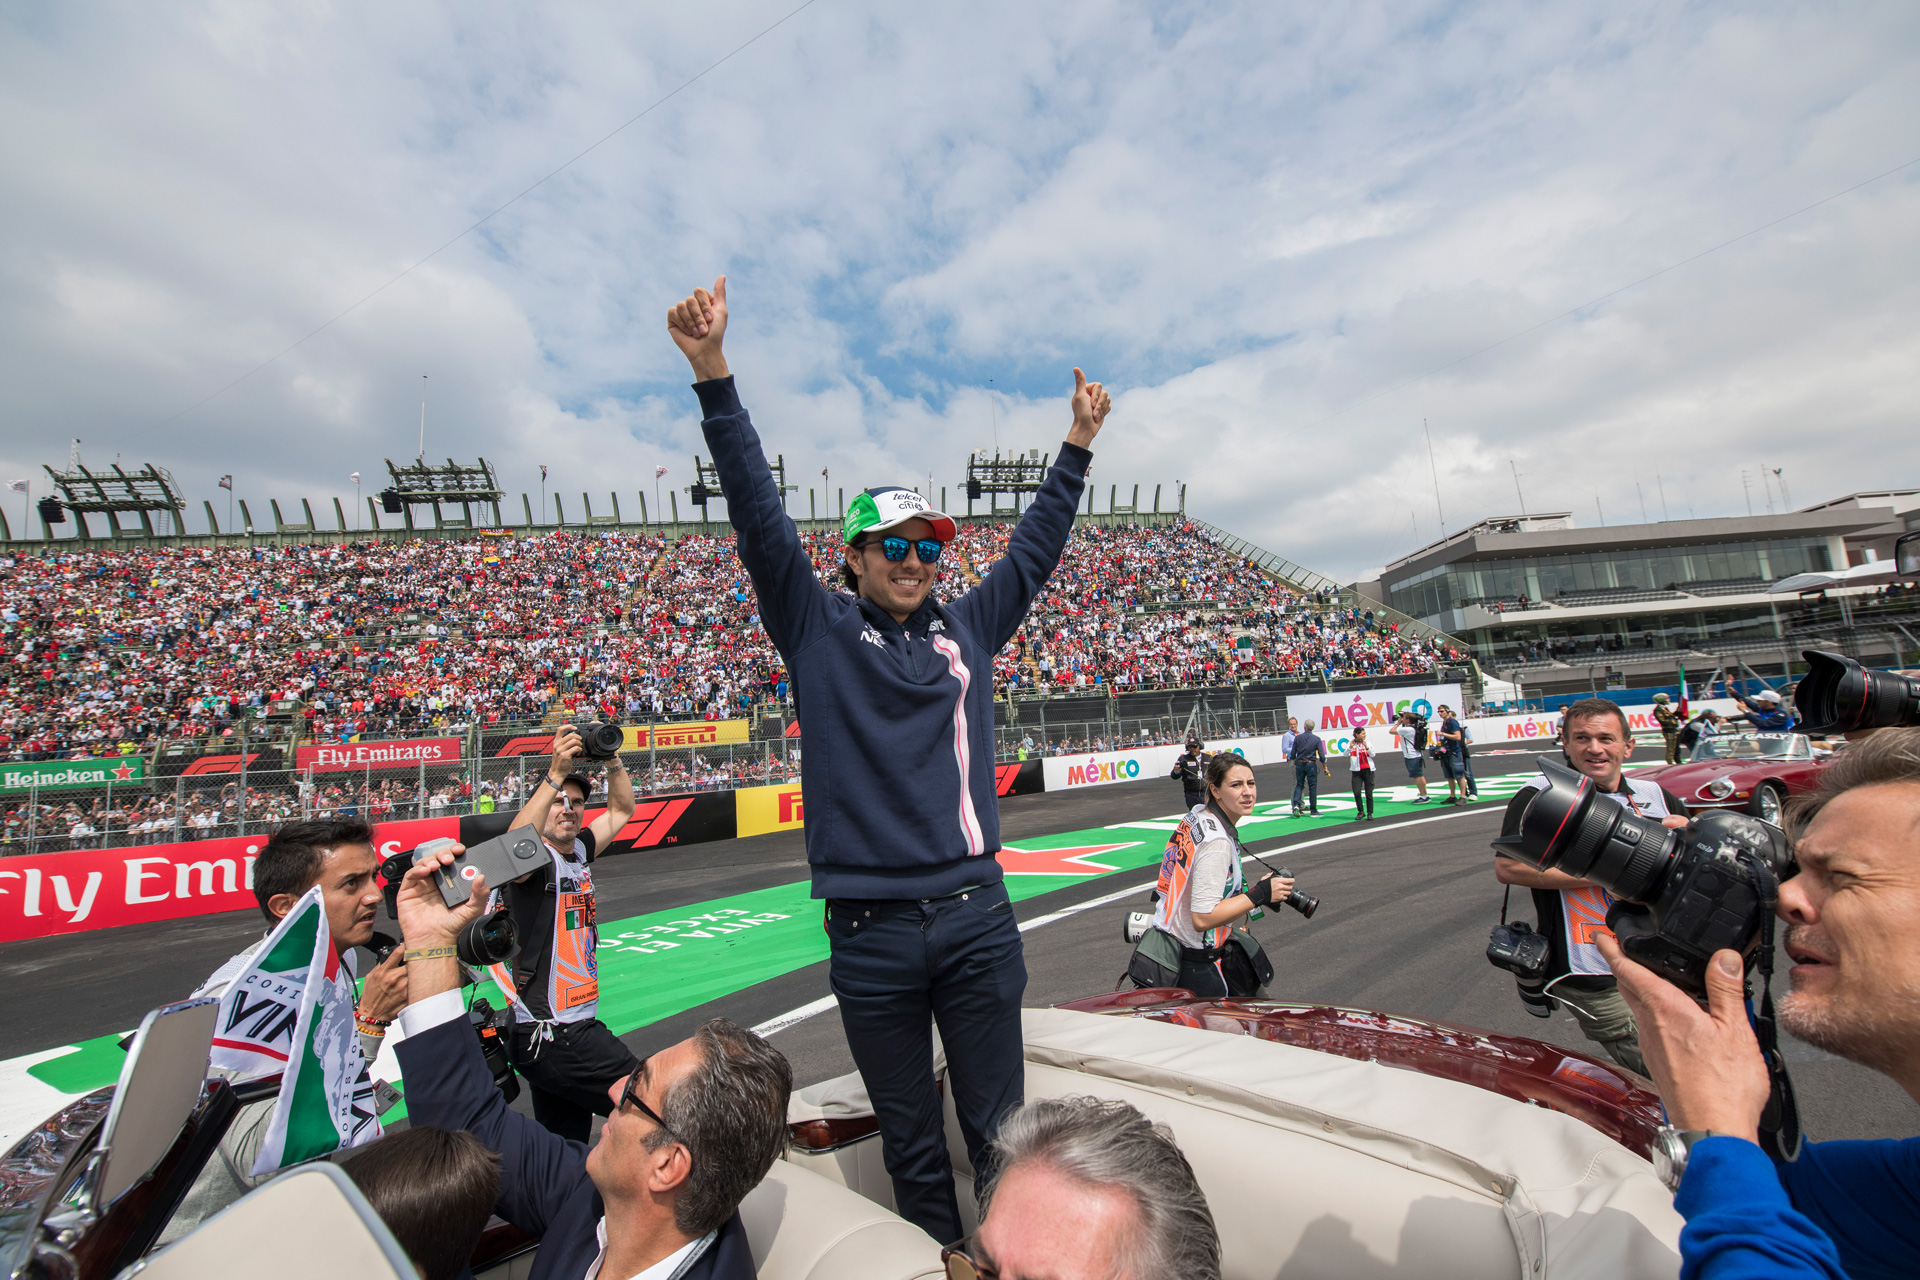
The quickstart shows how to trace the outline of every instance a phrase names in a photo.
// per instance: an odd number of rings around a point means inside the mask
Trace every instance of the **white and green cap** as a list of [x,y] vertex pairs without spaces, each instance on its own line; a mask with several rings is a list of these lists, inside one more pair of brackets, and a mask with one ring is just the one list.
[[913,489],[896,487],[878,487],[865,490],[849,506],[843,520],[844,541],[850,545],[864,534],[889,530],[916,518],[928,521],[933,527],[933,536],[943,542],[951,541],[956,535],[956,522],[945,513],[933,509],[924,497]]

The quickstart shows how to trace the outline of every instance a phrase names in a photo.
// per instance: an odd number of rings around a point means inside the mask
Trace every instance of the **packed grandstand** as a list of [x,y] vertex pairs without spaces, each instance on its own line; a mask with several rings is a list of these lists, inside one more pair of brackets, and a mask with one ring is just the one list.
[[[334,742],[459,733],[591,715],[626,722],[729,719],[791,704],[780,660],[758,623],[753,593],[730,536],[560,531],[527,535],[242,546],[51,547],[0,557],[0,615],[8,658],[0,675],[0,759],[20,761],[154,755],[165,747],[232,748],[239,738]],[[1205,687],[1245,681],[1420,673],[1456,656],[1380,617],[1294,590],[1194,525],[1084,525],[1075,530],[1059,569],[995,667],[996,690],[1010,696]],[[293,781],[282,787],[143,788],[128,794],[43,795],[34,814],[23,801],[7,806],[7,845],[14,850],[191,838],[351,806],[378,820],[517,804],[521,780],[436,771],[429,780]],[[635,779],[646,790],[725,788],[786,778],[785,753],[691,753],[655,761]],[[945,571],[944,592],[963,591],[1003,553],[1011,521],[964,523]],[[830,531],[804,534],[824,584],[840,587],[840,542]],[[1062,738],[1061,750],[1098,745]]]

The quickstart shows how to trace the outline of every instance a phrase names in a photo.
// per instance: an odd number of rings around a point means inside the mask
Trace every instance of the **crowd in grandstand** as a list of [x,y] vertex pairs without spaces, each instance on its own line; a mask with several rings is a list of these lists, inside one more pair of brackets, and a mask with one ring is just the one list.
[[[50,548],[0,557],[0,760],[151,754],[163,741],[231,748],[241,734],[275,741],[377,739],[594,715],[613,720],[725,719],[791,700],[780,660],[759,624],[753,592],[729,537],[559,531],[546,534],[239,547]],[[1192,527],[1087,526],[1076,529],[1058,570],[994,670],[1000,692],[1133,691],[1265,679],[1423,673],[1447,656],[1374,615],[1296,592]],[[237,799],[199,790],[186,797],[49,800],[30,822],[40,837],[63,831],[75,842],[177,830],[214,834],[238,831]],[[367,790],[250,797],[246,821],[270,822],[293,812],[363,811],[376,819],[505,802],[457,782],[422,791],[417,780]],[[1012,523],[965,523],[944,567],[943,594],[962,592],[1003,553]],[[637,784],[648,789],[733,785],[783,774],[780,762],[701,763],[680,756]],[[831,533],[804,534],[823,583],[840,589],[840,540]],[[1088,750],[1091,738],[1047,742],[1040,751]],[[7,818],[10,832],[28,823],[17,803]]]

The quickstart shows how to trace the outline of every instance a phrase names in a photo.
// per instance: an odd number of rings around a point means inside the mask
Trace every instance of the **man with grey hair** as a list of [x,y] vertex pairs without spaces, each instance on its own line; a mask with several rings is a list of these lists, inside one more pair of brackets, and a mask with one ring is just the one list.
[[1087,1097],[1033,1101],[1007,1115],[998,1134],[999,1170],[984,1196],[982,1224],[973,1237],[942,1252],[949,1279],[1045,1277],[1049,1280],[1220,1280],[1220,1242],[1209,1208],[1190,1166],[1166,1126],[1153,1123],[1127,1102]]

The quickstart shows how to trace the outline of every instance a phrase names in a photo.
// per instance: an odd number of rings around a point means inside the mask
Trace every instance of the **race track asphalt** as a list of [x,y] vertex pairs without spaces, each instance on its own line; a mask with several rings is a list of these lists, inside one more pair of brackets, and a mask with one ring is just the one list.
[[[1312,921],[1279,909],[1255,926],[1277,969],[1272,995],[1433,1018],[1589,1049],[1570,1015],[1537,1020],[1517,1001],[1511,976],[1486,964],[1483,947],[1501,906],[1487,842],[1498,831],[1500,802],[1465,808],[1395,805],[1396,815],[1367,823],[1330,820],[1303,831],[1274,820],[1249,845],[1277,866],[1284,861],[1322,904]],[[146,1010],[184,995],[260,932],[261,921],[245,912],[0,945],[0,974],[9,1015],[0,1026],[0,1060],[51,1049],[133,1027]],[[1028,1006],[1040,1006],[1113,989],[1130,952],[1120,933],[1126,911],[1144,908],[1153,870],[1136,866],[1026,898],[1015,907],[1023,923],[1054,916],[1025,934]],[[807,876],[801,834],[789,833],[608,859],[595,865],[601,921],[650,916],[792,885]],[[1907,1136],[1920,1131],[1920,1108],[1885,1077],[1791,1040],[1787,1045],[1808,1136],[1821,1139]],[[1174,783],[1153,781],[1003,800],[1003,841],[1011,846],[1062,833],[1174,816],[1181,805]],[[641,1056],[683,1037],[707,1017],[724,1016],[753,1027],[816,1003],[828,995],[826,963],[814,960],[640,1026],[623,1037]],[[830,1007],[771,1034],[794,1065],[796,1084],[810,1083],[852,1070],[837,1015]],[[1535,771],[1531,753],[1476,753],[1476,770],[1484,777]],[[1264,800],[1282,799],[1293,783],[1290,767],[1256,769]],[[1336,762],[1324,796],[1345,800],[1345,762]],[[1126,838],[1150,840],[1155,858],[1163,833],[1136,828]],[[646,957],[639,957],[624,982],[645,982]],[[1516,896],[1516,914],[1531,918],[1531,900]],[[1121,900],[1071,909],[1120,892]]]

